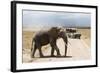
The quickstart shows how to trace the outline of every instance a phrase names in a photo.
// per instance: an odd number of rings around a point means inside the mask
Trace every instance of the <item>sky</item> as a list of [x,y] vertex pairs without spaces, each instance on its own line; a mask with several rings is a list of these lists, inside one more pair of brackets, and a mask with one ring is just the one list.
[[58,12],[44,11],[37,11],[27,10],[23,10],[23,17],[22,15],[23,21],[23,27],[34,27],[38,26],[36,27],[51,26],[59,26],[74,27],[78,27],[76,26],[83,27],[90,27],[91,21],[91,14],[90,13],[86,13],[72,12]]

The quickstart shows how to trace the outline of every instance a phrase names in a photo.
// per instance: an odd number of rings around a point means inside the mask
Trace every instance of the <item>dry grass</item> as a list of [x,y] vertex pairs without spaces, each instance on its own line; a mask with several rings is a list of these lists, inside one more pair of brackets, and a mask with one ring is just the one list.
[[23,49],[30,49],[31,47],[32,38],[34,37],[34,32],[30,31],[23,31]]
[[91,44],[91,29],[78,29],[78,32],[82,34],[81,39],[83,39],[88,46],[91,46],[90,42]]
[[[25,48],[26,49],[30,49],[31,47],[32,39],[34,36],[35,32],[31,31],[23,31],[23,50]],[[85,43],[88,43],[86,44],[90,45],[91,39],[91,33],[90,29],[78,29],[78,32],[82,34],[81,39],[84,39]]]

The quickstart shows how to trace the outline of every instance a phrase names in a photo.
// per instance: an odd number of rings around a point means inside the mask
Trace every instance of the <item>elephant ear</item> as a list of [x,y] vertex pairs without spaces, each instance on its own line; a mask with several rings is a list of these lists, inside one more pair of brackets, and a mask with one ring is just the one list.
[[53,28],[50,28],[49,32],[48,30],[49,36],[54,37],[56,37],[57,32],[56,34],[56,32],[57,28],[55,27],[51,27]]
[[61,29],[59,33],[59,37],[63,37],[61,38],[66,37],[67,37],[65,29]]
[[57,38],[60,31],[60,28],[57,27],[53,27],[48,31],[50,36]]

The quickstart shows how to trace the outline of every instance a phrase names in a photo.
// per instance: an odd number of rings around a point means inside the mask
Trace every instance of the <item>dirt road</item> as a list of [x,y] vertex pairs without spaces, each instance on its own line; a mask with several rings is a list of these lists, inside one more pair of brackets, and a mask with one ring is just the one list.
[[[31,62],[38,62],[53,61],[61,61],[76,60],[84,60],[92,58],[91,57],[91,50],[89,45],[85,43],[87,42],[84,41],[84,39],[72,39],[68,38],[69,43],[68,46],[67,57],[51,57],[39,58],[39,54],[38,50],[36,51],[35,56],[37,58],[30,58],[30,49],[23,49],[23,61],[24,63]],[[62,39],[58,39],[57,42],[57,44],[60,50],[61,55],[63,56],[64,54],[65,48],[64,43]],[[51,49],[50,45],[49,45],[42,47],[43,54],[46,56],[50,55],[51,53]],[[55,54],[56,56],[56,52],[55,50]]]

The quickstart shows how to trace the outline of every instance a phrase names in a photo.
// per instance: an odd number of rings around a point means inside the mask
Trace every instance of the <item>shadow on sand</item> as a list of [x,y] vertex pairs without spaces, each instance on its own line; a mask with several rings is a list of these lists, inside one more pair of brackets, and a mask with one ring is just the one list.
[[72,58],[72,56],[44,56],[42,57],[33,57],[36,58]]

